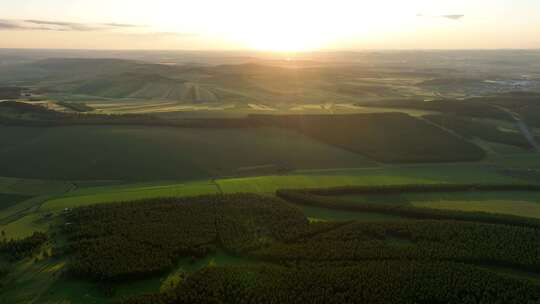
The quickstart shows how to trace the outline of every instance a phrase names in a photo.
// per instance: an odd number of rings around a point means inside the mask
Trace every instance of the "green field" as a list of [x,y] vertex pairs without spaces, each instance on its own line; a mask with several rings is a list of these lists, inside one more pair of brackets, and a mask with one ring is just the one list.
[[48,230],[50,222],[43,218],[43,215],[38,213],[33,213],[11,222],[5,225],[0,225],[0,230],[4,231],[7,238],[20,239],[32,235],[34,232],[39,231],[44,232]]
[[451,192],[429,193],[407,193],[393,194],[349,195],[339,196],[339,198],[358,203],[372,203],[402,205],[411,205],[415,207],[449,210],[456,210],[474,212],[481,212],[505,214],[525,217],[540,218],[540,192],[502,191],[479,191],[477,192]]
[[[4,225],[10,224],[15,221],[18,221],[26,215],[32,215],[39,207],[43,203],[52,197],[64,194],[74,188],[74,184],[67,182],[62,182],[41,180],[0,177],[0,192],[5,199],[0,206],[0,228],[5,228]],[[21,234],[26,236],[33,228],[21,230]],[[33,226],[25,222],[24,226]],[[11,198],[18,198],[14,200]],[[14,230],[12,227],[10,230]]]
[[465,192],[463,193],[416,194],[408,194],[404,197],[414,206],[419,207],[468,211],[479,211],[483,212],[507,214],[525,217],[529,217],[540,218],[540,193],[520,192],[491,192],[469,193]]
[[159,197],[168,197],[191,196],[206,194],[214,194],[219,193],[217,186],[209,182],[201,182],[199,183],[187,183],[183,184],[167,185],[120,187],[105,187],[93,189],[87,189],[73,192],[68,194],[68,197],[50,200],[43,204],[40,210],[45,211],[55,211],[62,210],[66,208],[73,208],[100,203],[135,200]]
[[17,204],[22,201],[31,197],[27,196],[14,194],[10,194],[0,193],[0,210],[2,210],[10,207]]
[[273,129],[185,129],[154,127],[137,127],[75,126],[51,128],[0,127],[0,137],[9,136],[9,142],[0,142],[0,171],[5,176],[58,180],[125,180],[129,181],[194,179],[236,174],[243,168],[270,165],[282,170],[305,168],[329,168],[374,166],[373,162],[360,155],[317,142],[297,133]]
[[4,177],[0,177],[0,193],[16,194],[28,196],[42,195],[46,194],[55,193],[59,193],[67,191],[73,188],[73,184],[69,182],[56,181],[50,180],[46,180],[24,179]]
[[368,169],[338,169],[299,171],[290,174],[252,177],[216,179],[214,184],[210,181],[205,181],[186,183],[149,183],[118,186],[96,187],[76,190],[56,198],[50,199],[41,206],[42,211],[58,211],[63,209],[99,203],[133,200],[146,198],[176,196],[187,196],[201,194],[246,192],[255,193],[266,193],[273,194],[277,189],[292,188],[316,188],[322,185],[326,187],[364,185],[390,185],[428,183],[480,183],[487,181],[494,183],[525,183],[522,180],[504,175],[496,167],[481,165],[456,164],[458,165],[430,165],[376,168]]

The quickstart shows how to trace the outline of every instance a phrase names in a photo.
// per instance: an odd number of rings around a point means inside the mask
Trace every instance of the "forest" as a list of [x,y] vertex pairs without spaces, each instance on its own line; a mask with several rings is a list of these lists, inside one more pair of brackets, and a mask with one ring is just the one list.
[[[534,273],[540,272],[540,226],[526,218],[501,216],[489,218],[474,213],[463,219],[456,219],[456,213],[440,210],[438,215],[428,214],[420,219],[366,223],[354,221],[309,221],[298,207],[291,203],[302,203],[294,195],[301,193],[304,200],[325,198],[329,203],[335,193],[376,193],[408,191],[452,191],[480,189],[515,189],[538,191],[535,185],[404,185],[390,186],[302,190],[279,190],[278,197],[250,194],[211,195],[180,198],[166,198],[96,205],[66,211],[61,229],[67,240],[66,246],[54,250],[70,257],[66,275],[76,278],[89,278],[101,284],[138,280],[174,269],[180,259],[189,259],[193,263],[220,250],[257,263],[243,266],[207,266],[185,277],[162,292],[122,299],[122,304],[151,303],[304,303],[315,297],[325,303],[532,303],[540,300],[540,287],[528,280],[505,275],[499,268]],[[408,217],[410,210],[393,210]]]
[[123,278],[134,278],[170,269],[180,257],[200,258],[220,247],[232,252],[241,253],[261,246],[271,241],[288,239],[309,228],[308,222],[300,210],[279,199],[251,194],[235,194],[220,196],[204,196],[189,198],[172,198],[94,206],[77,209],[65,216],[68,224],[64,228],[68,236],[69,244],[65,250],[74,257],[70,265],[70,272],[78,276],[91,277],[97,280],[117,280]]
[[530,282],[511,279],[468,264],[440,262],[429,263],[403,260],[404,261],[369,261],[353,264],[345,262],[317,264],[301,264],[295,268],[275,266],[236,268],[213,267],[205,269],[188,278],[183,284],[168,293],[148,295],[124,300],[121,304],[173,304],[204,303],[363,303],[426,303],[471,303],[535,303],[540,300],[540,287]]

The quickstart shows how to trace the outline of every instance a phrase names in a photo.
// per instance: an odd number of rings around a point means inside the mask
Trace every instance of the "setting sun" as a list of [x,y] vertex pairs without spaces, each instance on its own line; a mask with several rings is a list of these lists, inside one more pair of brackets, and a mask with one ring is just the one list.
[[[537,48],[540,23],[533,13],[540,8],[538,3],[531,0],[516,0],[511,6],[486,0],[468,1],[463,0],[445,1],[414,0],[408,1],[382,0],[373,2],[346,0],[322,1],[318,0],[270,1],[231,0],[227,1],[206,0],[190,1],[155,0],[117,0],[113,1],[53,0],[45,2],[22,0],[4,4],[0,21],[0,40],[3,47],[21,48],[30,47],[34,48],[131,49],[237,50],[296,51],[374,49],[417,49],[506,48],[516,47],[527,48]],[[526,20],[532,24],[526,28],[515,27]],[[517,37],[520,42],[517,47],[514,43]],[[489,14],[484,8],[490,7]]]

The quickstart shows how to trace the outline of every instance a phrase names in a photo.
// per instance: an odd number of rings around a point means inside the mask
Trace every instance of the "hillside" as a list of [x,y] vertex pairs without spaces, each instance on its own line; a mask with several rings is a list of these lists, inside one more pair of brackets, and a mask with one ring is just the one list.
[[380,70],[353,65],[349,66],[333,65],[306,65],[301,62],[274,62],[255,59],[249,63],[208,66],[188,65],[167,65],[115,59],[46,59],[34,62],[10,66],[0,71],[0,85],[23,85],[30,86],[53,97],[68,100],[75,96],[86,96],[90,99],[101,97],[113,99],[123,99],[127,98],[139,100],[155,99],[188,103],[215,102],[228,103],[269,102],[274,104],[287,103],[353,102],[359,97],[377,98],[382,97],[405,97],[415,95],[420,88],[412,88],[408,84],[430,79],[434,74],[404,72],[400,70]]

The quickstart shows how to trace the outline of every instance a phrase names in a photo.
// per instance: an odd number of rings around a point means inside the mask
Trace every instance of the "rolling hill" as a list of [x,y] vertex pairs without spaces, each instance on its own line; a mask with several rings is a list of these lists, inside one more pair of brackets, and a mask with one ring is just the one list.
[[[35,62],[9,66],[0,71],[0,85],[9,85],[28,86],[54,96],[61,95],[65,96],[80,95],[118,99],[124,98],[169,100],[190,103],[213,102],[263,102],[284,103],[343,101],[352,102],[358,96],[383,97],[401,97],[407,90],[393,89],[394,83],[378,84],[367,78],[378,76],[375,72],[359,67],[308,66],[292,64],[273,65],[266,61],[238,64],[228,64],[212,66],[203,66],[187,65],[181,66],[147,63],[136,61],[113,59],[46,59]],[[353,85],[344,82],[352,77],[360,80]]]

